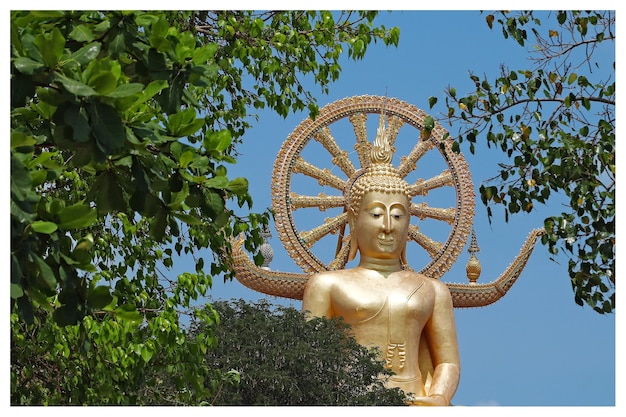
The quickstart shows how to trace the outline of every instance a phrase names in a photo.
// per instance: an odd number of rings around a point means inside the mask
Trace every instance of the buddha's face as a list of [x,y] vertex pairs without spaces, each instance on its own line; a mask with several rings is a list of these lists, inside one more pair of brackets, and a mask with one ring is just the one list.
[[410,220],[409,201],[406,195],[398,193],[368,192],[362,198],[360,209],[355,225],[355,231],[359,250],[362,256],[385,259],[398,259],[406,245]]

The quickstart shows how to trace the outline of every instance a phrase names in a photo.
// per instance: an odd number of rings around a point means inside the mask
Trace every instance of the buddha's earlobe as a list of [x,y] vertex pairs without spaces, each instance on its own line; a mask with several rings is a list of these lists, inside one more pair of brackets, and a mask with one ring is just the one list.
[[400,260],[402,265],[408,265],[408,263],[406,257],[406,243],[403,249],[400,256]]
[[355,235],[351,235],[350,244],[350,248],[348,256],[348,261],[352,261],[356,256],[356,254],[358,250],[358,246],[357,239]]
[[356,216],[352,208],[348,209],[348,221],[350,229],[350,248],[348,256],[348,261],[352,261],[356,256],[358,249],[358,241],[356,235]]

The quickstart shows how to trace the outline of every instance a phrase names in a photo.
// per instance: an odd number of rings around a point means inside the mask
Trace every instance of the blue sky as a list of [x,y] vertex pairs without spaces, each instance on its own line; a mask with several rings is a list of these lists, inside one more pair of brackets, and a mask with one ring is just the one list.
[[[506,296],[495,304],[478,309],[456,309],[456,320],[462,364],[461,382],[453,403],[470,406],[603,406],[616,404],[615,315],[601,315],[575,304],[566,268],[567,259],[557,258],[560,264],[550,260],[546,248],[539,244],[521,276]],[[321,95],[316,87],[311,87],[321,106],[346,97],[365,94],[389,96],[404,100],[434,115],[442,110],[441,105],[429,111],[428,98],[436,95],[443,103],[444,89],[449,85],[455,86],[460,94],[470,92],[473,86],[468,81],[468,71],[494,78],[503,62],[514,70],[531,67],[526,52],[513,41],[505,41],[498,30],[489,31],[483,15],[476,11],[397,11],[382,13],[377,22],[388,27],[399,26],[401,31],[399,48],[387,48],[381,44],[370,46],[365,58],[359,62],[344,61],[341,78],[330,89],[330,96]],[[283,119],[268,112],[261,112],[255,126],[246,134],[237,165],[229,167],[229,177],[243,176],[249,179],[255,212],[271,206],[270,187],[274,159],[283,141],[307,115],[302,113]],[[478,255],[484,269],[478,282],[486,283],[496,279],[515,257],[529,232],[543,224],[543,219],[554,206],[538,207],[530,214],[513,216],[507,224],[501,212],[495,209],[492,224],[488,222],[485,208],[478,198],[474,223],[481,251]],[[479,147],[476,156],[463,149],[477,189],[481,182],[497,174],[496,164],[504,156],[497,151]],[[275,302],[300,308],[301,302],[268,296],[248,289],[236,281],[223,284],[217,278],[211,296],[218,299],[241,298],[252,300],[268,298]],[[270,266],[274,270],[300,272],[283,247],[275,232],[270,242],[275,256]],[[465,282],[464,266],[467,261],[467,252],[462,252],[454,268],[443,277],[444,281]],[[453,134],[456,127],[447,127]]]

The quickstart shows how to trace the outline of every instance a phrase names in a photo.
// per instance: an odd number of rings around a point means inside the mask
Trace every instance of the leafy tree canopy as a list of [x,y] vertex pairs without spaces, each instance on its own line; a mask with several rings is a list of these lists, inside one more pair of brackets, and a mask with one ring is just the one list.
[[[350,58],[361,59],[371,41],[397,46],[399,30],[373,26],[376,12],[287,11],[283,12],[224,11],[218,12],[138,11],[11,11],[11,259],[12,348],[25,359],[31,354],[59,362],[59,373],[42,373],[28,361],[12,358],[12,403],[115,404],[139,402],[133,394],[139,384],[151,384],[143,370],[157,351],[162,353],[160,366],[180,376],[178,402],[198,404],[208,395],[203,380],[212,377],[208,368],[197,367],[194,360],[215,342],[210,333],[188,342],[178,318],[195,300],[205,295],[216,275],[232,278],[228,266],[231,238],[244,234],[246,248],[253,253],[262,242],[260,232],[269,219],[269,211],[238,217],[232,207],[252,208],[247,179],[228,177],[228,165],[236,163],[237,147],[255,109],[267,107],[286,117],[289,112],[307,109],[314,116],[318,109],[310,93],[302,89],[301,78],[311,76],[324,91],[340,74],[339,58],[345,50]],[[190,254],[196,262],[191,270],[173,278],[168,272],[178,255]],[[212,311],[196,312],[209,325],[216,320]],[[198,252],[207,248],[214,256],[208,263]]]
[[[255,304],[240,300],[231,302],[220,301],[211,304],[223,319],[216,331],[217,347],[207,352],[206,358],[210,367],[225,372],[232,369],[237,370],[240,376],[239,384],[223,384],[214,400],[213,405],[326,405],[330,406],[351,405],[405,405],[405,394],[398,389],[386,389],[383,385],[384,378],[389,375],[376,351],[360,346],[349,333],[349,326],[340,320],[319,318],[306,321],[303,313],[292,307],[275,306],[264,300]],[[191,334],[203,334],[206,330],[203,325],[192,327]]]
[[[541,239],[552,254],[563,253],[569,257],[568,268],[576,303],[582,306],[586,303],[599,313],[610,313],[615,307],[615,11],[564,11],[544,12],[522,11],[485,14],[489,28],[500,27],[503,36],[527,48],[532,64],[530,68],[512,69],[502,65],[499,75],[491,78],[470,73],[475,90],[463,96],[452,86],[446,92],[447,120],[452,124],[459,124],[458,142],[468,142],[471,153],[480,137],[490,146],[501,149],[509,159],[499,164],[501,169],[493,185],[482,185],[479,192],[491,218],[493,205],[502,207],[507,221],[510,215],[532,211],[536,203],[546,204],[564,195],[566,200],[564,206],[556,205],[553,214],[544,220],[546,233]],[[431,108],[438,98],[430,97]]]

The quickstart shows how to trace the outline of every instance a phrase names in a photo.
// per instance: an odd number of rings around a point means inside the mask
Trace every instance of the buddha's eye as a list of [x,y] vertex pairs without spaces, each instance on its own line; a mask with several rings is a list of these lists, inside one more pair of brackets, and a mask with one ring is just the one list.
[[376,208],[369,211],[370,216],[371,216],[376,219],[381,218],[379,217],[383,216],[383,212],[381,209],[377,208]]
[[395,210],[392,210],[390,214],[393,219],[395,220],[399,220],[403,217],[405,213],[403,211],[394,209]]

